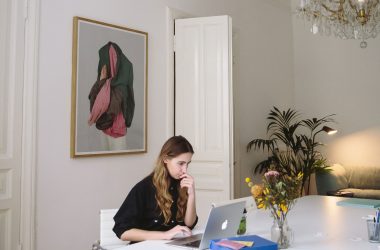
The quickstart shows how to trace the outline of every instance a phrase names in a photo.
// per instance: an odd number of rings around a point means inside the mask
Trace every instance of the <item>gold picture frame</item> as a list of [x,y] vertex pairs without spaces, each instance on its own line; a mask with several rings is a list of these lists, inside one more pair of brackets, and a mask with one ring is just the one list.
[[80,17],[73,17],[72,75],[71,120],[71,145],[70,154],[71,158],[78,157],[99,156],[120,154],[147,153],[147,107],[148,33],[133,29]]

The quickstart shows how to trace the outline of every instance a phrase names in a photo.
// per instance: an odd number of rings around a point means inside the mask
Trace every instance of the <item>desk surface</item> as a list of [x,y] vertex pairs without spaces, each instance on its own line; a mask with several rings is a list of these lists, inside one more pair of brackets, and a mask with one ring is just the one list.
[[[294,232],[294,241],[289,249],[300,250],[318,250],[322,249],[327,250],[334,250],[338,249],[351,250],[365,249],[366,250],[380,250],[380,243],[372,243],[368,242],[366,223],[366,217],[375,213],[375,209],[336,206],[336,202],[347,198],[327,196],[306,196],[299,199],[292,210],[288,213],[288,223]],[[247,216],[247,234],[255,234],[265,238],[270,239],[270,231],[273,221],[268,210],[250,210]],[[149,249],[178,249],[178,248],[164,244],[166,241],[157,240],[159,241],[146,241],[116,249],[118,250]]]

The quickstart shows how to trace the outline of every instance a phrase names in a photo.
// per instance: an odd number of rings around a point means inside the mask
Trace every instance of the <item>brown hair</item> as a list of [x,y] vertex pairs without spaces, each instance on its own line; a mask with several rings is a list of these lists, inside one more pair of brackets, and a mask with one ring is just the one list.
[[[172,197],[168,191],[170,183],[170,176],[165,163],[164,164],[164,160],[174,158],[184,153],[194,153],[192,146],[183,136],[173,136],[166,141],[163,146],[157,159],[155,167],[152,173],[153,177],[153,184],[156,189],[156,193],[155,197],[159,208],[164,217],[166,225],[170,220],[172,215],[170,209],[173,201]],[[177,186],[179,195],[178,199],[177,204],[178,209],[176,217],[177,221],[183,221],[185,214],[186,210],[186,206],[188,197],[186,189],[181,189],[179,185]]]

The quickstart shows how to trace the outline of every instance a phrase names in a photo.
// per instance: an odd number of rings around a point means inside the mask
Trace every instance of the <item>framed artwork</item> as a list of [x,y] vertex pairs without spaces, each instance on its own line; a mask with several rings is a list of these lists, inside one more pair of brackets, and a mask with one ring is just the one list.
[[147,152],[147,69],[148,47],[148,34],[141,31],[80,17],[74,17],[73,24],[72,78],[72,92],[71,131],[71,157],[93,156],[119,154],[142,153]]

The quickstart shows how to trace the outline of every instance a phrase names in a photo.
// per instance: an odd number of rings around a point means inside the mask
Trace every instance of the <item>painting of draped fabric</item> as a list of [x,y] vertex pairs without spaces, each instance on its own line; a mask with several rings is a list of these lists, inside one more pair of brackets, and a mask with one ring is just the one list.
[[72,80],[71,144],[71,157],[94,156],[118,154],[143,153],[147,152],[147,121],[146,117],[147,111],[147,83],[148,33],[137,30],[80,17],[74,17],[73,26]]

